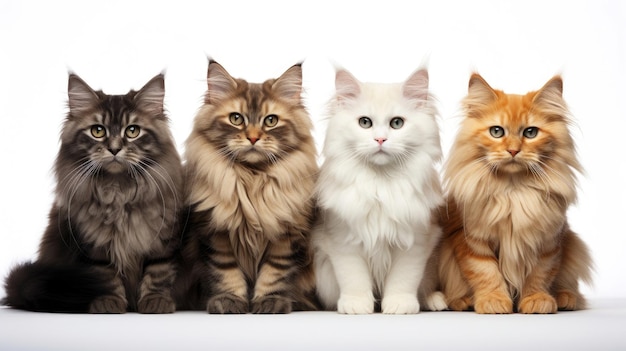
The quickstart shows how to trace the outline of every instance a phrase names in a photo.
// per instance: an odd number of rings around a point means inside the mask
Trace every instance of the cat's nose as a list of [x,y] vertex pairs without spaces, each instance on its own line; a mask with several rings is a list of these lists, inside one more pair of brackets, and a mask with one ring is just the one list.
[[247,138],[251,143],[253,145],[260,139],[256,137],[247,137]]
[[381,145],[388,139],[384,138],[375,138],[375,142],[376,140],[379,144],[380,145]]
[[517,153],[518,155],[519,151],[520,150],[506,150],[512,155],[510,156],[515,157]]
[[108,148],[108,151],[114,156],[116,156],[121,150],[121,148]]

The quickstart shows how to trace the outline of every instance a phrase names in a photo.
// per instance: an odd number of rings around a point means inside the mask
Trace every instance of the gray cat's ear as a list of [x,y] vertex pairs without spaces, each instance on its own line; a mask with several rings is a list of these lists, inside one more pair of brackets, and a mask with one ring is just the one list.
[[100,100],[96,92],[85,82],[77,75],[70,72],[68,82],[68,103],[70,111],[70,115],[78,116],[94,108]]
[[404,83],[402,88],[403,96],[408,99],[417,103],[418,106],[428,101],[429,93],[428,95],[429,78],[428,71],[425,69],[419,69],[410,76]]
[[158,74],[142,87],[137,93],[134,98],[139,109],[156,114],[162,114],[164,101],[165,91],[164,74]]
[[209,63],[207,75],[207,85],[208,83],[207,92],[205,98],[206,103],[211,104],[228,97],[236,90],[237,84],[235,80],[230,75],[219,63],[211,59]]
[[297,64],[292,66],[286,71],[274,82],[272,87],[279,97],[298,104],[301,100],[302,84],[302,63]]
[[340,69],[336,71],[335,82],[336,93],[336,97],[338,101],[353,100],[359,96],[361,92],[360,82],[350,73],[344,69]]

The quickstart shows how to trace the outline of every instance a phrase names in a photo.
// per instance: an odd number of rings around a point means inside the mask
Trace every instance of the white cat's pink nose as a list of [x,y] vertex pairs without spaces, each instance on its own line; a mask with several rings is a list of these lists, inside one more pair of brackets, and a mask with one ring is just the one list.
[[378,145],[382,145],[387,139],[388,138],[375,138],[375,142],[376,141],[380,144]]

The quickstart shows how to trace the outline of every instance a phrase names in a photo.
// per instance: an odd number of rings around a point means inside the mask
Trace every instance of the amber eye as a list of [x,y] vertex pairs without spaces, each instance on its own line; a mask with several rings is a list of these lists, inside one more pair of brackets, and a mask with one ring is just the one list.
[[136,125],[131,125],[126,128],[125,133],[126,137],[133,139],[134,138],[138,137],[140,133],[140,127]]
[[102,138],[106,136],[106,130],[104,126],[100,125],[93,125],[91,128],[91,133],[94,138]]
[[535,138],[538,134],[538,132],[539,128],[535,127],[527,127],[523,132],[523,136],[526,138],[531,139]]
[[244,123],[244,118],[241,114],[234,112],[232,113],[230,113],[229,118],[230,123],[235,126],[238,126]]
[[400,117],[393,117],[390,122],[390,126],[394,129],[401,129],[404,124],[404,120]]
[[373,124],[370,118],[366,117],[360,117],[359,120],[359,126],[365,129],[371,128]]
[[499,126],[491,126],[489,130],[492,137],[497,138],[502,138],[505,134],[505,129]]
[[277,115],[272,114],[267,116],[266,116],[263,121],[264,125],[267,127],[273,127],[277,125],[279,119]]

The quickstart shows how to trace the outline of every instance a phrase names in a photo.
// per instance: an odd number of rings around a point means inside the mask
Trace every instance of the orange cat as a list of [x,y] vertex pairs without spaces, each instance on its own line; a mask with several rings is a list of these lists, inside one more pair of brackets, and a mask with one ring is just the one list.
[[557,75],[539,90],[522,95],[506,94],[490,87],[480,75],[473,74],[469,82],[469,93],[462,103],[466,114],[445,166],[444,179],[448,193],[448,206],[443,212],[444,238],[442,242],[439,272],[443,290],[451,310],[473,309],[478,313],[554,313],[558,310],[576,310],[585,308],[585,300],[578,288],[579,280],[589,283],[591,279],[591,259],[588,248],[568,226],[566,214],[569,205],[576,201],[576,188],[575,172],[583,170],[576,157],[574,143],[568,131],[569,114],[562,96],[562,79]]

